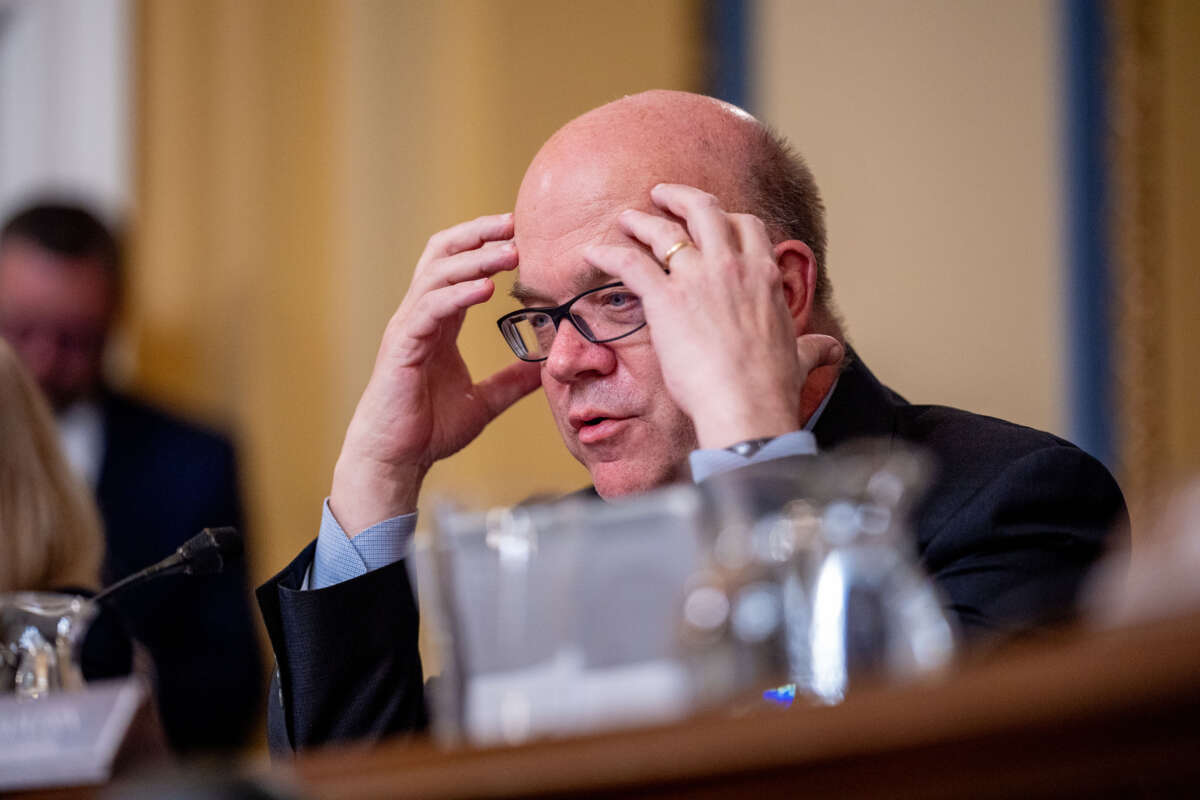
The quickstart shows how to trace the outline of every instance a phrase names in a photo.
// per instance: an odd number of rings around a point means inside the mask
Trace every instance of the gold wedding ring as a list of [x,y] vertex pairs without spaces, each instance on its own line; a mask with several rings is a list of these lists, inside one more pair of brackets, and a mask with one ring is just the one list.
[[695,244],[689,239],[683,239],[673,244],[664,254],[661,261],[664,271],[669,271],[669,263],[672,257],[681,250]]

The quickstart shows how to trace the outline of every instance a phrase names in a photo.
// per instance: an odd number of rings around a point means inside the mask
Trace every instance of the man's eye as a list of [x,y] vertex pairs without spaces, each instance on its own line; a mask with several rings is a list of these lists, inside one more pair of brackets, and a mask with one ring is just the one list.
[[601,298],[601,303],[606,307],[616,310],[624,310],[636,306],[639,300],[637,296],[630,292],[626,291],[616,291],[607,294]]
[[544,314],[535,314],[527,318],[528,323],[534,328],[542,328],[549,324],[550,324],[550,317]]

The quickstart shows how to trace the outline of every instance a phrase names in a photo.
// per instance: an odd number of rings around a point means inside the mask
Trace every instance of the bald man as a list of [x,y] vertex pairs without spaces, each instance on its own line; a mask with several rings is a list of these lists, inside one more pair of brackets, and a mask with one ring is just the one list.
[[[877,382],[845,342],[825,272],[825,214],[812,176],[801,160],[743,110],[699,95],[657,90],[610,103],[569,122],[542,147],[523,178],[514,213],[479,218],[433,235],[417,265],[409,292],[387,326],[373,373],[347,431],[316,542],[258,593],[278,660],[270,728],[275,750],[423,727],[426,721],[417,637],[417,614],[403,564],[411,538],[422,481],[431,464],[460,450],[515,401],[541,386],[567,449],[590,471],[595,493],[606,500],[735,468],[767,469],[778,459],[801,458],[855,436],[889,436],[931,450],[943,474],[916,518],[918,550],[967,630],[1018,630],[1066,615],[1086,569],[1098,557],[1112,524],[1125,518],[1120,491],[1102,466],[1065,441],[1019,426],[941,407],[913,406]],[[492,275],[520,267],[513,297],[521,307],[499,321],[518,361],[478,383],[469,375],[455,341],[466,312],[493,296]]]

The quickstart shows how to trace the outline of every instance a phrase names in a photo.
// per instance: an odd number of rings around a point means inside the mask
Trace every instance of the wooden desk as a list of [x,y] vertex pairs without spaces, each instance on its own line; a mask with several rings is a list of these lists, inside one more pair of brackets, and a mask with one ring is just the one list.
[[971,665],[938,684],[862,690],[837,707],[762,713],[738,718],[707,718],[674,725],[515,747],[441,752],[428,743],[387,742],[372,748],[328,750],[296,760],[293,777],[304,792],[327,798],[588,796],[593,797],[742,797],[835,795],[841,797],[1031,797],[1073,795],[1125,796],[1200,788],[1200,614],[1119,631],[1064,634],[1053,641],[1029,642]]

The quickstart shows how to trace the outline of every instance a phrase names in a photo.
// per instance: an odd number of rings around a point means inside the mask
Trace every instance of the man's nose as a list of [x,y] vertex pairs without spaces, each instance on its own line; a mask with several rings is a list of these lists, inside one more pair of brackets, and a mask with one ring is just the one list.
[[588,376],[605,375],[611,372],[616,366],[616,358],[612,349],[604,344],[597,344],[589,341],[579,332],[569,320],[565,319],[560,324],[546,360],[546,368],[554,379],[562,383],[569,383]]

